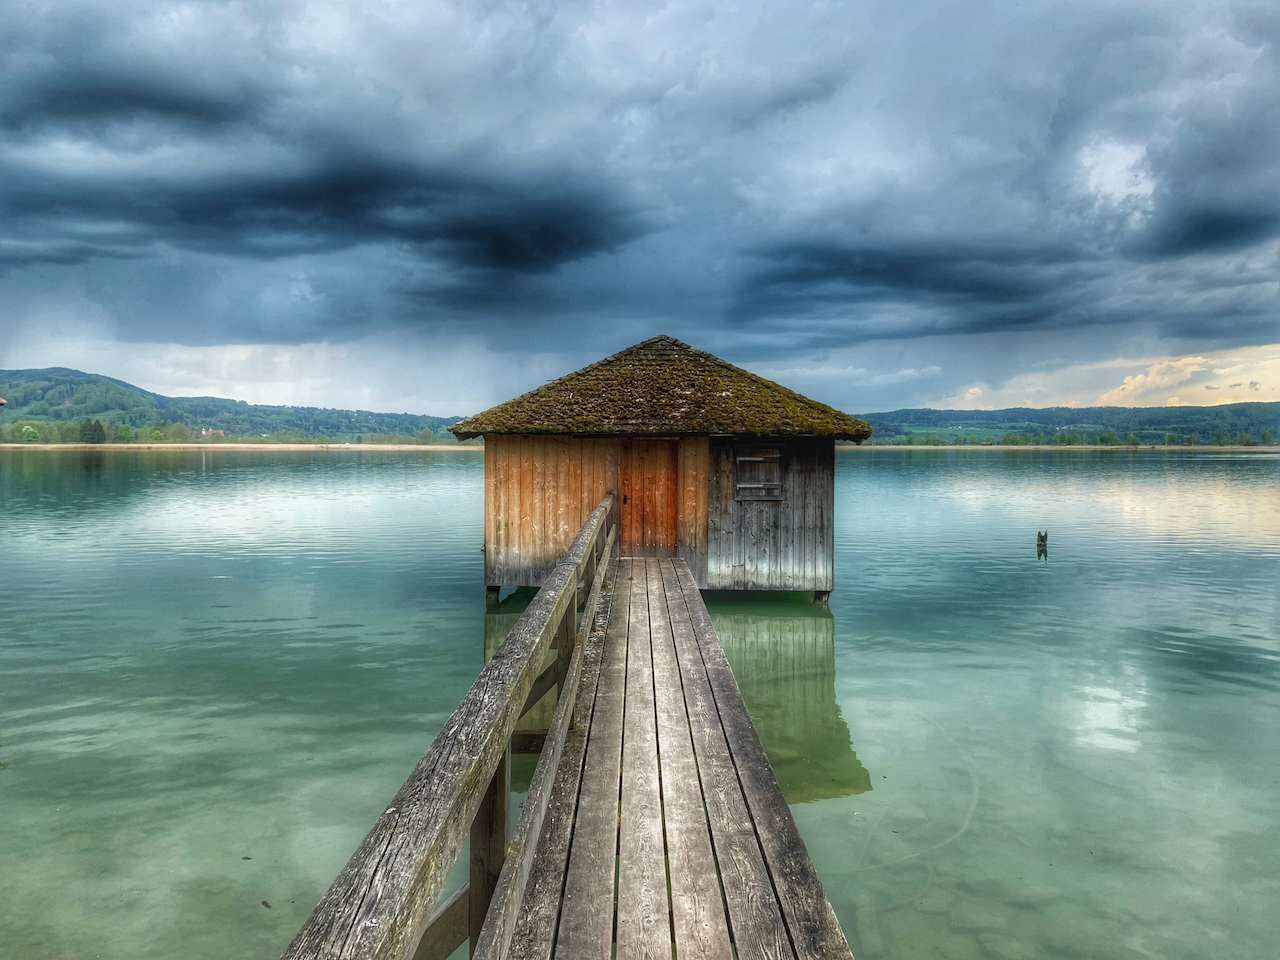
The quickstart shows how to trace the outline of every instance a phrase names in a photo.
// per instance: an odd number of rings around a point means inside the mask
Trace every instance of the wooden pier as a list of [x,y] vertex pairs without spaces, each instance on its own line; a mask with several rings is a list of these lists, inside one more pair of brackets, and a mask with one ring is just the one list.
[[[640,958],[850,958],[850,951],[772,772],[688,565],[680,558],[614,558],[616,527],[603,534],[613,498],[605,497],[452,717],[289,947],[284,957],[443,959],[469,940],[473,957],[581,960]],[[540,750],[540,759],[513,836],[507,837],[511,745]],[[558,685],[557,707],[546,732],[519,732],[520,717]],[[437,906],[447,871],[470,834],[470,882]]]

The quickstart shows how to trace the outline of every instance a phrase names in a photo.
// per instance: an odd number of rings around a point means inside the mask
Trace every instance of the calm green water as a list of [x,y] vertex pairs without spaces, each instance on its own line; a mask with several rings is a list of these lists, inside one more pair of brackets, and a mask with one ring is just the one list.
[[[726,649],[815,861],[859,960],[877,957],[1263,957],[1280,939],[1280,457],[1227,454],[866,450],[838,455],[837,584],[828,615],[795,597],[708,598]],[[273,957],[282,949],[473,679],[481,664],[486,622],[481,575],[482,462],[474,453],[63,453],[0,450],[0,763],[0,952],[5,957]],[[1036,559],[1034,530],[1050,528],[1049,558]]]

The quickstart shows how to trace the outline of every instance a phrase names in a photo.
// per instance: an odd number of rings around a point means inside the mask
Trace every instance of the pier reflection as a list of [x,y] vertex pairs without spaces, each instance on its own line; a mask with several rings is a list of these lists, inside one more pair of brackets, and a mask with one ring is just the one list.
[[[830,611],[805,597],[712,591],[704,594],[715,627],[757,731],[789,804],[854,795],[872,790],[871,777],[857,757],[835,695],[834,619]],[[485,613],[485,661],[489,659],[536,594],[535,588],[520,588]],[[554,689],[521,720],[520,730],[547,729],[555,708]],[[555,657],[549,650],[547,664]]]
[[857,757],[835,695],[834,618],[827,608],[788,595],[730,594],[710,592],[705,595],[714,624],[754,724],[789,804],[861,794],[872,789],[870,776]]

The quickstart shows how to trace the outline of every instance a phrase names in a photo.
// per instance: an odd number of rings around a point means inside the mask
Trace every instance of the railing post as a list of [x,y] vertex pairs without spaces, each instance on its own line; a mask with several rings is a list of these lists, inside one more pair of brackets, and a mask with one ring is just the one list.
[[557,700],[562,695],[576,636],[576,606],[568,605],[556,634],[557,666]]
[[510,814],[510,745],[503,754],[477,811],[470,834],[469,955],[474,954],[487,912],[502,869],[507,845]]
[[593,579],[595,567],[595,542],[593,541],[591,548],[582,559],[579,566],[579,573],[575,609],[584,603],[590,588]]

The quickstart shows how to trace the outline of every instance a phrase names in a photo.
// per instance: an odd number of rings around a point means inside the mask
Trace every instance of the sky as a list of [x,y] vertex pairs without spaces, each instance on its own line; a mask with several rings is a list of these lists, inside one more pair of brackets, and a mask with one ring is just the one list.
[[1070,3],[944,2],[500,2],[27,0],[5,4],[0,37],[0,368],[67,366],[117,377],[161,393],[447,415],[470,414],[654,334],[666,333],[853,413],[901,408],[1198,403],[1280,399],[1280,6],[1272,0],[1080,0]]

